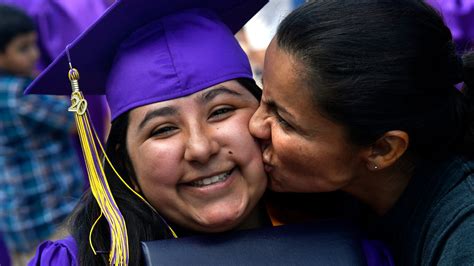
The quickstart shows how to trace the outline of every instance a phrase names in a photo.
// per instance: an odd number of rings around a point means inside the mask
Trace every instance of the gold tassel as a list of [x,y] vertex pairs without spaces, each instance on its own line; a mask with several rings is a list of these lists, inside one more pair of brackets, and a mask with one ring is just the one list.
[[[78,86],[79,72],[71,66],[68,76],[70,80],[73,91],[71,97],[71,106],[68,110],[75,113],[75,117],[76,123],[90,184],[91,191],[101,210],[101,215],[99,218],[103,215],[109,224],[111,240],[111,246],[109,256],[109,263],[112,265],[128,265],[129,254],[128,243],[128,238],[125,220],[122,215],[115,201],[109,186],[97,148],[94,138],[96,137],[90,124],[87,109],[87,102],[80,91]],[[90,244],[95,255],[96,253],[90,237]],[[91,237],[94,225],[91,229]]]
[[[109,256],[109,263],[112,265],[128,265],[129,257],[128,235],[125,220],[121,213],[119,208],[115,201],[107,181],[99,152],[97,150],[98,145],[105,159],[105,162],[109,164],[117,176],[124,185],[159,215],[157,211],[139,194],[128,185],[118,173],[113,166],[106,154],[102,144],[90,122],[90,118],[87,109],[87,102],[84,98],[79,88],[78,82],[79,78],[79,73],[69,61],[70,68],[68,75],[71,85],[73,91],[71,97],[71,106],[68,110],[75,113],[75,118],[86,167],[90,184],[91,191],[101,210],[101,213],[91,228],[89,236],[89,243],[95,255],[97,254],[92,242],[92,234],[95,226],[103,215],[106,219],[110,227],[111,244]],[[163,218],[162,219],[174,237],[177,238],[176,234]]]

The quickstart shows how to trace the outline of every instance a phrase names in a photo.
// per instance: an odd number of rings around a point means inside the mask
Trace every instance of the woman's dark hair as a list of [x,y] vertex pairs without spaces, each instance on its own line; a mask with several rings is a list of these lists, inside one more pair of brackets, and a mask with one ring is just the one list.
[[21,10],[17,8],[8,5],[0,4],[0,52],[3,53],[12,40],[19,35],[34,32],[36,28],[34,21],[26,14]]
[[[279,48],[292,56],[301,64],[299,68],[303,82],[311,91],[314,103],[320,113],[329,119],[344,126],[351,141],[359,145],[368,145],[373,143],[387,131],[400,130],[406,131],[410,138],[409,152],[422,158],[437,158],[454,152],[470,155],[474,152],[473,133],[473,96],[472,89],[474,85],[473,54],[464,55],[463,61],[457,54],[451,33],[438,13],[421,0],[319,0],[304,5],[285,18],[277,30],[276,41]],[[464,85],[462,92],[454,86],[463,81]]]
[[[173,238],[160,216],[152,210],[142,201],[122,184],[108,164],[104,164],[104,169],[108,183],[113,194],[115,200],[126,222],[129,241],[129,250],[130,254],[129,265],[142,265],[140,241],[148,241],[162,239]],[[69,228],[78,246],[78,251],[79,265],[89,266],[98,265],[109,265],[108,260],[110,244],[110,238],[109,229],[107,221],[103,218],[98,222],[93,232],[92,242],[98,255],[94,255],[89,244],[89,232],[93,224],[100,214],[100,209],[89,189],[85,194],[69,219]],[[121,115],[114,120],[112,124],[106,147],[106,151],[107,155],[117,171],[125,181],[133,188],[132,181],[136,181],[136,177],[126,148],[127,130],[129,122],[129,112]],[[261,90],[252,79],[236,79],[240,84],[246,88],[259,100],[261,95]]]

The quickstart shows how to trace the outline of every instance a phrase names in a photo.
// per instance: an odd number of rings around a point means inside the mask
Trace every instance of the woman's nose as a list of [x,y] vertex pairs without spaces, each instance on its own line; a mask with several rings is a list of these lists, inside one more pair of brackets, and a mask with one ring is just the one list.
[[260,106],[250,119],[249,126],[250,133],[255,137],[264,140],[269,140],[271,137],[271,128],[268,122],[265,121],[265,117],[264,111],[262,106]]
[[214,154],[218,153],[219,149],[219,143],[214,139],[212,135],[209,131],[203,130],[203,128],[199,128],[190,132],[187,142],[186,148],[184,156],[185,160],[193,162],[198,162],[202,164],[207,162]]

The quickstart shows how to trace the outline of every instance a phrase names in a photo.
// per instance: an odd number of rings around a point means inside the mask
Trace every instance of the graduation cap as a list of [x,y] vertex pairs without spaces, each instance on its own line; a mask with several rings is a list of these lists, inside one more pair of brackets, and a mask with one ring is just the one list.
[[[103,16],[93,25],[75,40],[68,48],[73,65],[82,72],[80,81],[82,93],[89,95],[106,95],[113,119],[126,111],[138,106],[188,95],[220,82],[239,77],[252,78],[251,69],[246,56],[231,33],[236,33],[268,0],[175,0],[171,1],[159,0],[119,0],[107,10]],[[71,92],[65,70],[68,65],[68,57],[65,49],[31,84],[26,90],[25,94],[44,94],[67,95]]]
[[[111,247],[109,255],[109,263],[116,265],[127,265],[129,256],[127,231],[125,222],[109,188],[102,164],[110,163],[89,121],[86,102],[82,94],[106,95],[113,119],[130,110],[139,106],[186,96],[222,82],[238,78],[252,78],[252,72],[247,57],[233,35],[259,10],[264,6],[268,0],[118,0],[97,21],[62,52],[26,89],[25,94],[50,94],[63,95],[72,94],[71,98],[72,104],[69,110],[75,113],[78,131],[80,137],[92,192],[101,210],[102,215],[107,219],[111,234]],[[117,177],[134,193],[153,209],[143,197],[130,188],[117,172]],[[103,163],[100,157],[100,151],[105,159]],[[81,71],[80,81],[77,68]],[[91,249],[95,251],[91,240]]]

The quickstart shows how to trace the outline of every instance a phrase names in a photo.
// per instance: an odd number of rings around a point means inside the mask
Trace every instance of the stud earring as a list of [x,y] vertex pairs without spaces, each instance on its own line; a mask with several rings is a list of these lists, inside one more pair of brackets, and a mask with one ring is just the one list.
[[375,165],[374,164],[373,169],[378,169],[378,167],[379,166]]

